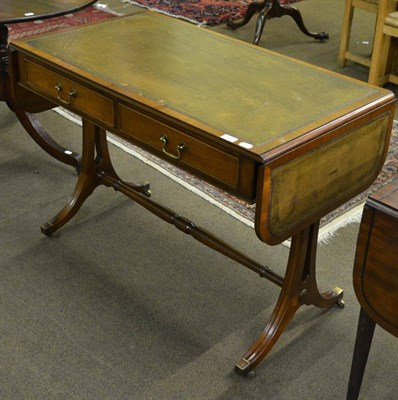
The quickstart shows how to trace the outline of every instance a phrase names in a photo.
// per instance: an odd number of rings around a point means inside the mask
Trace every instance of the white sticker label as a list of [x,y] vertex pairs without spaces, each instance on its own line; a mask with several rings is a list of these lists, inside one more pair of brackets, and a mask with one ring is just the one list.
[[244,142],[240,142],[239,145],[240,146],[244,148],[249,149],[253,148],[253,145],[249,143]]
[[230,142],[232,142],[232,143],[237,141],[239,139],[237,138],[227,134],[225,134],[221,136],[221,138]]

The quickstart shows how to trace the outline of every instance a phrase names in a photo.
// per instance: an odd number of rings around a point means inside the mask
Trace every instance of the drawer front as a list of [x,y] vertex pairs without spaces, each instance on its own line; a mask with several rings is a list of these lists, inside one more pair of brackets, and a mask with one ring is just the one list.
[[[182,167],[207,178],[211,181],[221,183],[223,187],[246,198],[252,196],[240,192],[239,182],[241,173],[240,169],[241,165],[249,164],[248,170],[252,169],[251,175],[255,174],[253,163],[242,162],[240,157],[229,154],[189,135],[172,128],[154,119],[128,107],[120,104],[118,107],[119,121],[119,128],[122,133],[126,134],[126,138],[130,138],[134,141],[143,144],[151,151],[170,161],[175,162]],[[177,146],[182,146],[186,149],[179,150]],[[167,137],[167,142],[163,141],[165,137]],[[250,181],[250,175],[246,178]]]
[[25,60],[25,80],[30,85],[49,96],[50,99],[63,106],[72,110],[79,111],[109,126],[114,126],[114,116],[113,101],[90,89],[64,77],[33,62],[29,60]]

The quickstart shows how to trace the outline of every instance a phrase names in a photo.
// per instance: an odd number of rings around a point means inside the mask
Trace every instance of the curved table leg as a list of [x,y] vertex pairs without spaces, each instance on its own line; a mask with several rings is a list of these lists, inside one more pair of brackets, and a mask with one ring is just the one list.
[[258,45],[267,19],[279,18],[285,15],[292,17],[299,28],[304,34],[322,42],[325,42],[329,37],[328,33],[324,32],[315,33],[308,30],[304,23],[300,12],[296,7],[287,5],[281,5],[279,0],[265,0],[262,2],[254,2],[249,5],[246,13],[244,16],[242,21],[237,23],[231,21],[227,22],[227,26],[233,29],[236,29],[247,24],[256,12],[260,13],[256,24],[255,33],[253,41],[254,44]]
[[292,238],[292,240],[286,272],[282,289],[272,314],[268,322],[263,331],[257,340],[248,351],[235,365],[235,371],[240,375],[245,375],[261,362],[262,360],[270,351],[299,307],[303,304],[311,304],[321,307],[330,308],[339,302],[344,294],[342,290],[328,292],[324,295],[320,294],[316,286],[315,271],[316,248],[319,222],[307,228]]
[[84,202],[91,194],[97,186],[101,185],[103,175],[111,176],[116,182],[113,187],[117,191],[118,185],[122,183],[137,192],[140,192],[149,197],[150,196],[149,183],[143,183],[138,184],[128,183],[123,183],[117,175],[111,163],[105,131],[90,122],[83,120],[83,146],[81,164],[78,180],[73,193],[70,199],[64,208],[50,221],[42,225],[41,230],[45,235],[50,235],[67,223],[78,211]]
[[262,11],[266,4],[266,2],[258,2],[254,1],[248,5],[248,8],[241,22],[237,22],[229,21],[227,22],[227,26],[233,29],[236,29],[245,25],[249,22],[254,15],[256,13]]
[[253,41],[254,45],[258,45],[260,41],[266,21],[266,20],[270,18],[270,14],[272,10],[272,4],[270,3],[266,3],[266,5],[260,13],[257,20],[256,24],[255,33]]
[[342,308],[344,307],[343,294],[343,290],[337,287],[332,290],[327,291],[323,293],[320,293],[317,286],[316,275],[316,254],[318,237],[319,223],[309,226],[309,240],[307,246],[307,251],[306,262],[304,267],[302,279],[303,289],[300,294],[300,304],[311,305],[321,308],[330,308],[336,305]]
[[143,194],[147,197],[151,197],[150,184],[146,182],[137,183],[125,182],[121,180],[115,171],[111,161],[106,134],[106,132],[100,128],[98,128],[98,132],[95,139],[95,144],[97,153],[96,162],[98,166],[97,169],[97,175],[101,180],[103,184],[102,179],[105,175],[111,178],[115,183],[111,186],[117,191],[121,185],[125,186],[134,191]]
[[329,40],[329,34],[326,32],[321,32],[317,33],[311,32],[307,29],[305,25],[300,12],[296,7],[292,6],[284,5],[280,5],[282,15],[287,15],[293,18],[295,22],[301,31],[306,35],[320,41],[321,42],[325,42],[328,38]]
[[77,183],[74,192],[66,206],[50,221],[42,225],[41,230],[45,235],[50,235],[67,223],[78,211],[86,199],[100,183],[99,179],[96,174],[95,153],[95,139],[97,128],[92,124],[83,121],[83,148],[82,153],[81,166]]
[[80,166],[80,155],[70,150],[66,149],[57,143],[45,130],[40,123],[35,114],[30,113],[23,111],[12,105],[9,106],[14,112],[25,129],[33,140],[44,150],[50,155],[56,159],[66,164],[73,166],[78,170]]
[[34,114],[29,113],[19,109],[17,102],[15,101],[11,86],[9,72],[8,34],[8,28],[5,24],[0,24],[0,101],[5,101],[10,109],[14,112],[25,129],[35,142],[44,150],[53,157],[62,162],[72,166],[78,169],[80,164],[80,156],[76,153],[64,148],[52,139],[44,129]]

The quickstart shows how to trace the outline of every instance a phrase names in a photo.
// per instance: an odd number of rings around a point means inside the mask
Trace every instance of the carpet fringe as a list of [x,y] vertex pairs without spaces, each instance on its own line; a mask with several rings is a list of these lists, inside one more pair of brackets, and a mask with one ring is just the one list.
[[108,6],[108,4],[97,2],[92,6],[98,10],[106,12],[106,13],[115,15],[119,17],[120,17],[125,14],[121,13],[119,13]]
[[148,10],[166,15],[175,18],[184,20],[201,27],[208,25],[204,22],[201,23],[195,20],[182,16],[173,14],[166,11],[155,8],[149,7],[151,6],[146,6],[142,4],[140,4],[132,0],[122,0],[122,2],[137,6]]
[[118,16],[122,16],[124,15],[123,13],[119,13],[114,10],[111,8],[106,4],[99,2],[98,2],[94,4],[93,7],[101,11],[103,11],[110,14]]
[[329,244],[332,239],[336,236],[338,230],[352,224],[360,222],[362,217],[363,208],[365,203],[362,203],[357,206],[343,214],[334,220],[323,227],[319,229],[318,242],[321,244]]

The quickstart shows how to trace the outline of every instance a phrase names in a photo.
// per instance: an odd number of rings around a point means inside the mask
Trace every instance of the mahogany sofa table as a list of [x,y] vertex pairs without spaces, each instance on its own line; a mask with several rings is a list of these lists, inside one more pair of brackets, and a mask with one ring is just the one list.
[[[166,16],[146,11],[134,15],[10,44],[12,63],[12,80],[18,106],[28,108],[34,98],[42,98],[65,107],[83,117],[83,145],[81,167],[75,190],[66,206],[51,220],[42,226],[42,232],[49,236],[70,220],[97,186],[105,185],[121,192],[178,229],[243,265],[282,288],[274,310],[258,340],[236,364],[235,371],[244,375],[255,367],[271,349],[299,307],[304,304],[327,308],[341,303],[342,289],[320,293],[316,284],[315,265],[319,219],[370,186],[382,168],[388,147],[396,98],[391,92],[320,69],[292,59]],[[150,199],[149,184],[126,184],[114,171],[107,146],[107,130],[250,202],[256,202],[255,229],[259,239],[273,246],[292,237],[286,273],[282,276],[236,250],[212,234]],[[17,96],[21,88],[31,96]]]
[[19,109],[15,103],[10,88],[9,78],[8,29],[8,25],[23,22],[33,21],[61,16],[69,13],[78,11],[96,2],[98,0],[55,0],[51,1],[43,0],[1,0],[0,11],[0,101],[6,101],[9,106],[16,114],[18,118],[26,130],[35,141],[46,151],[51,155],[61,161],[76,167],[79,165],[79,155],[62,147],[53,140],[42,127],[33,112],[42,110],[41,101],[37,104],[32,104],[32,112],[29,113]]

